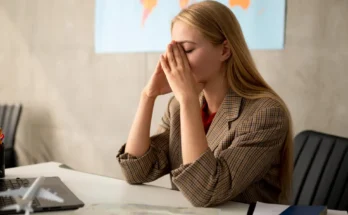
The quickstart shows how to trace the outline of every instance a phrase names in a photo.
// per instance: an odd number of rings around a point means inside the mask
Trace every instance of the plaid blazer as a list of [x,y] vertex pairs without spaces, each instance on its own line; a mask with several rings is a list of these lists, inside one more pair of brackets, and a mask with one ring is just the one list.
[[[194,206],[205,207],[216,205],[230,200],[240,202],[249,203],[259,201],[271,203],[277,203],[281,191],[279,178],[282,147],[285,141],[289,126],[289,120],[285,111],[277,101],[267,98],[251,100],[240,97],[229,89],[206,135],[209,147],[196,161],[190,164],[183,165],[182,159],[180,127],[180,107],[178,102],[174,97],[170,100],[157,134],[151,137],[151,145],[149,149],[143,156],[138,158],[124,152],[125,144],[119,151],[117,157],[126,180],[132,184],[139,184],[155,180],[164,175],[170,173],[173,189],[179,189],[183,194]],[[200,98],[201,106],[205,101],[203,94]]]

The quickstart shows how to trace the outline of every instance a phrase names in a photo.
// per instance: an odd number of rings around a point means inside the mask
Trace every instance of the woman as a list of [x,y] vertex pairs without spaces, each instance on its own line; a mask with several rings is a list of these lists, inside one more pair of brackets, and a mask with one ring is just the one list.
[[[292,169],[292,136],[290,115],[283,101],[267,84],[257,71],[237,20],[229,8],[215,1],[204,1],[190,6],[179,13],[172,22],[172,41],[168,46],[166,53],[162,56],[150,81],[143,91],[137,113],[126,144],[121,148],[117,157],[127,181],[132,184],[137,184],[152,181],[170,172],[174,190],[178,188],[194,206],[205,207],[220,204],[230,200],[248,203],[259,201],[273,203],[282,203],[288,200],[291,187]],[[158,133],[149,138],[152,113],[155,100],[158,96],[171,92],[175,95],[169,102]]]

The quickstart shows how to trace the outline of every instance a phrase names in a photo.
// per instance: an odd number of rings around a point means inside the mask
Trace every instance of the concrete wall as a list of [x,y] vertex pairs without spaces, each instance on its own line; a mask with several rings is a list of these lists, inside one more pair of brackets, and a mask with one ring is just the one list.
[[[16,147],[18,151],[20,164],[23,165],[53,160],[64,163],[76,169],[113,177],[122,178],[115,156],[119,148],[125,141],[136,110],[139,94],[153,71],[160,53],[116,54],[98,55],[94,53],[94,0],[0,0],[0,102],[19,103],[25,105],[17,136]],[[348,137],[348,23],[348,0],[289,0],[287,9],[286,36],[286,49],[278,51],[253,51],[253,56],[262,75],[286,101],[292,113],[296,133],[305,129],[313,129]],[[168,95],[157,101],[153,118],[152,133],[164,111]]]

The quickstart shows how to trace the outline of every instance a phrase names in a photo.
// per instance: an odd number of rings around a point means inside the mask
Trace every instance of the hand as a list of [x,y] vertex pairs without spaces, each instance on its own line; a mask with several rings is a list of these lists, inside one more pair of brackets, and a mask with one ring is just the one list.
[[180,104],[183,101],[188,101],[192,99],[198,98],[199,93],[203,90],[203,84],[196,82],[194,78],[186,55],[181,45],[174,41],[169,44],[166,53],[167,57],[162,55],[160,62],[164,72],[166,76],[170,86]]
[[150,98],[156,98],[157,96],[166,94],[172,92],[172,91],[169,85],[166,77],[161,65],[160,61],[158,61],[155,71],[147,85],[144,90],[145,95],[149,97]]

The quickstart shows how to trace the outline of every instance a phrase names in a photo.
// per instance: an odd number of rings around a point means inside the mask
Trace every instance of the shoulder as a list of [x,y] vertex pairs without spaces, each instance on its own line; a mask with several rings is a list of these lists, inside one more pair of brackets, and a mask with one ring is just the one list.
[[171,97],[170,98],[168,103],[168,107],[171,109],[179,108],[180,105],[178,101],[174,95]]
[[172,98],[171,96],[168,102],[168,110],[170,113],[174,113],[180,110],[180,104],[176,98],[174,97],[176,96],[172,96]]
[[264,112],[273,113],[278,113],[285,116],[287,115],[287,110],[284,104],[277,100],[272,98],[260,98],[258,99],[244,99],[242,111],[243,114],[243,112],[249,116],[253,116],[261,114]]
[[275,99],[269,98],[261,98],[259,99],[244,99],[244,103],[241,112],[241,125],[239,128],[247,129],[251,129],[253,128],[257,130],[260,129],[272,128],[276,129],[287,130],[290,125],[290,117],[288,112],[286,106],[279,101]]

